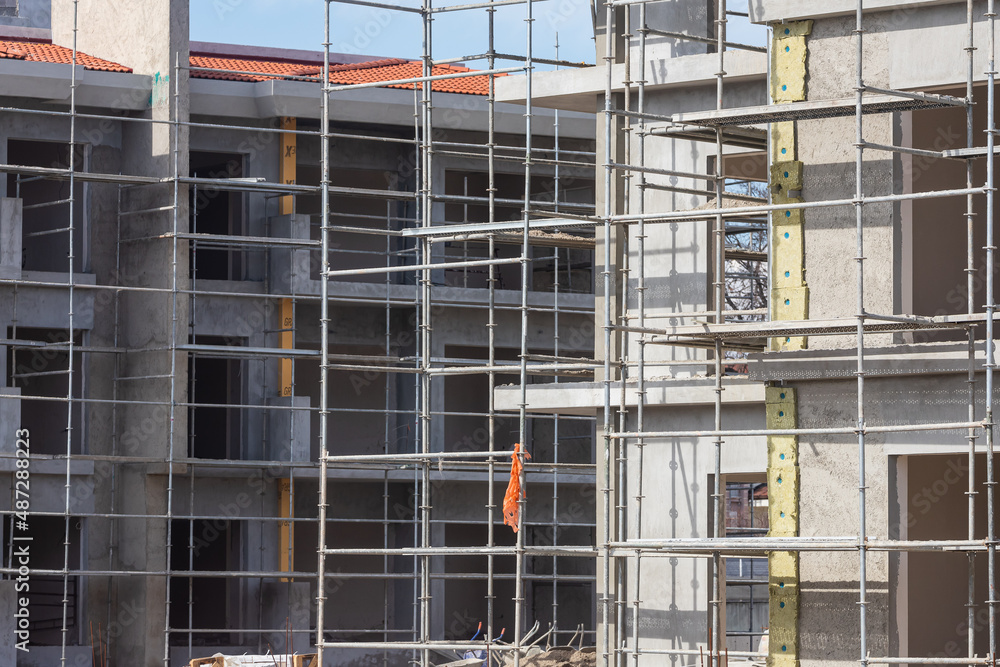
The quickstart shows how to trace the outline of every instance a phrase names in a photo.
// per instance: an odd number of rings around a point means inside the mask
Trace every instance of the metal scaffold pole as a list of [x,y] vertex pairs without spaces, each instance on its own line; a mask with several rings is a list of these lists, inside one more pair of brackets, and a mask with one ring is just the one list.
[[73,0],[73,63],[70,88],[70,126],[67,163],[69,169],[68,224],[67,228],[68,242],[68,323],[66,422],[66,453],[63,551],[62,598],[61,602],[62,610],[60,665],[65,667],[67,658],[69,599],[69,576],[72,472],[73,444],[74,427],[73,423],[75,346],[76,340],[74,313],[75,251],[74,244],[75,224],[74,213],[76,197],[74,188],[75,184],[77,120],[76,116],[77,68],[78,55],[77,46],[79,0]]
[[987,547],[989,630],[988,658],[995,663],[997,658],[997,624],[996,555],[994,440],[995,428],[993,413],[994,371],[995,367],[994,315],[996,311],[995,292],[995,245],[994,226],[995,204],[995,161],[994,157],[996,143],[995,100],[996,68],[996,16],[994,0],[988,0],[986,13],[988,38],[988,58],[986,75],[987,91],[986,162],[985,210],[986,242],[986,283],[985,306],[986,315],[985,358],[985,404],[984,427],[986,443],[986,491]]
[[330,59],[331,29],[330,16],[332,0],[324,0],[324,44],[321,90],[320,140],[321,144],[320,184],[321,188],[320,235],[321,244],[320,309],[320,328],[319,429],[319,466],[317,520],[318,537],[316,639],[317,657],[320,665],[324,664],[327,588],[326,583],[326,530],[328,503],[328,449],[329,351],[329,278],[327,274],[330,267],[329,254],[330,250],[329,229],[330,141],[328,137],[330,114]]
[[856,131],[855,197],[856,235],[856,250],[857,366],[857,407],[859,502],[858,508],[859,520],[858,546],[859,554],[859,646],[861,667],[866,667],[870,658],[868,645],[867,582],[868,571],[867,562],[868,549],[867,540],[867,507],[865,395],[865,375],[864,352],[865,339],[864,248],[864,186],[863,179],[864,157],[863,111],[864,97],[864,36],[863,0],[858,0],[856,12],[855,40],[856,48],[856,111],[855,115]]
[[[968,0],[966,8],[967,38],[967,55],[966,108],[966,147],[972,149],[975,145],[974,106],[975,59],[976,45],[974,31],[975,27],[974,0]],[[975,294],[975,200],[972,194],[966,196],[966,226],[967,236],[966,289],[968,294],[967,311],[972,316],[976,311]],[[968,521],[967,536],[970,541],[975,539],[976,496],[976,449],[977,433],[975,429],[969,429],[967,436],[968,444],[968,484],[967,489]],[[975,584],[976,554],[969,552],[968,557],[967,621],[967,657],[975,658],[975,619],[977,606]],[[969,361],[967,397],[968,403],[967,415],[970,422],[975,421],[976,413],[976,333],[974,327],[969,327],[967,332]],[[975,184],[974,166],[971,160],[966,162],[966,187],[971,190]]]
[[614,179],[611,143],[613,128],[613,67],[615,60],[615,43],[613,37],[615,23],[614,8],[611,2],[606,2],[605,36],[604,47],[605,75],[603,139],[604,178],[603,187],[604,209],[602,277],[603,331],[603,424],[599,486],[601,498],[602,525],[599,545],[601,556],[601,573],[600,596],[602,632],[601,667],[612,667],[612,657],[615,653],[612,644],[611,624],[613,599],[611,588],[611,542],[612,494],[611,471],[614,459],[614,445],[612,437],[611,392],[613,381],[613,356],[612,337],[615,326],[612,308],[612,239],[613,191]]
[[[637,109],[639,115],[638,124],[638,149],[637,154],[639,169],[636,202],[639,215],[645,214],[646,194],[646,149],[647,127],[645,118],[647,74],[646,52],[647,40],[647,5],[642,3],[639,7],[639,48],[638,52],[639,70]],[[636,293],[638,327],[643,330],[646,326],[645,300],[646,288],[646,265],[645,261],[646,235],[645,222],[640,218],[637,227],[637,283]],[[636,463],[634,468],[635,486],[635,526],[633,531],[637,541],[643,537],[643,501],[645,440],[641,436],[635,441]],[[638,361],[636,370],[637,400],[635,427],[640,434],[645,430],[646,377],[645,359],[646,355],[646,339],[641,334],[638,338]],[[638,667],[640,652],[639,620],[641,609],[641,551],[635,551],[633,575],[635,582],[635,592],[632,608],[632,646],[634,667]]]
[[[58,238],[58,271],[7,262],[0,287],[10,297],[6,335],[8,386],[0,401],[18,403],[17,420],[58,413],[43,465],[60,493],[31,516],[54,527],[51,562],[30,572],[52,582],[51,654],[65,667],[86,641],[82,622],[113,614],[124,592],[141,591],[156,603],[147,614],[165,667],[228,634],[261,651],[281,629],[269,613],[265,588],[280,580],[281,613],[293,617],[315,586],[315,615],[290,632],[314,641],[321,663],[334,663],[354,649],[432,667],[450,650],[507,655],[516,667],[527,662],[533,622],[550,614],[552,636],[569,637],[580,590],[601,595],[585,612],[603,667],[634,667],[667,656],[724,667],[730,658],[759,658],[755,645],[738,652],[727,612],[727,565],[776,552],[840,554],[857,574],[858,638],[845,652],[868,664],[994,664],[997,652],[995,438],[995,1],[943,3],[965,9],[965,57],[947,85],[965,84],[965,98],[874,87],[882,6],[857,0],[840,13],[851,96],[778,104],[737,107],[768,66],[759,46],[736,43],[730,0],[698,4],[701,36],[673,30],[673,7],[650,0],[605,1],[600,64],[584,76],[604,76],[588,99],[603,96],[595,137],[578,129],[591,120],[565,110],[542,70],[571,64],[533,52],[543,10],[534,0],[496,0],[450,5],[323,0],[324,51],[295,73],[276,74],[254,64],[214,69],[175,52],[172,77],[152,107],[121,114],[88,112],[99,75],[86,75],[85,4],[73,0],[73,43],[67,99],[33,108],[0,107],[6,118],[54,128],[61,162],[50,167],[0,164],[24,213],[61,205],[56,229],[23,229],[14,254],[39,238]],[[765,537],[728,530],[726,476],[744,444],[782,436],[815,438],[817,448],[846,441],[857,448],[857,505],[845,508],[843,537]],[[747,227],[765,235],[771,215],[805,211],[836,217],[855,245],[839,257],[856,282],[837,317],[764,321],[764,308],[736,297],[732,236]],[[965,247],[960,314],[873,313],[878,261],[880,213],[945,200],[966,224],[948,238]],[[917,552],[961,554],[964,657],[880,656],[882,562]],[[919,532],[882,535],[882,441],[906,445],[926,438],[969,465],[961,539],[923,539]],[[831,120],[854,125],[853,156],[838,160],[855,181],[852,195],[834,198],[820,186],[784,204],[735,187],[737,162],[763,149],[757,127]],[[783,358],[835,365],[851,383],[838,418],[809,417],[787,429],[741,421],[740,405],[761,403],[746,387],[816,381],[771,370],[768,340],[794,337],[838,341]],[[952,343],[953,411],[884,416],[878,411],[894,348],[915,331]],[[340,5],[399,13],[421,27],[421,55],[381,81],[350,77],[361,65],[332,52]],[[258,120],[203,122],[186,97],[188,76],[289,86],[319,104],[293,129]],[[301,139],[311,178],[264,180],[265,168],[208,180],[191,159],[191,136]],[[698,570],[699,637],[671,645],[647,634],[658,577],[679,561]],[[697,452],[698,496],[691,535],[661,531],[658,465],[684,451]],[[865,116],[884,114],[898,125],[925,108],[965,117],[964,147],[932,151],[915,131],[895,146],[866,141],[884,130]],[[663,111],[678,82],[657,82],[653,64],[681,42],[692,44],[699,67],[700,111]],[[918,192],[910,180],[881,192],[874,174],[884,161],[967,159],[949,184]],[[125,127],[159,132],[170,149],[153,175],[125,174]],[[463,57],[442,47],[448,20],[474,11],[488,31],[488,49]],[[287,517],[264,490],[233,515],[215,507],[233,480],[259,476],[264,487],[281,480]],[[223,525],[243,540],[225,566],[204,566],[196,544],[202,524]],[[213,235],[197,201],[206,193],[238,201],[246,226]],[[232,589],[233,619],[201,620],[197,592],[209,578]],[[516,535],[506,534],[496,487],[514,456],[519,490]],[[209,459],[195,418],[226,410],[225,458]],[[404,120],[347,118],[356,100],[391,92]],[[233,363],[226,402],[213,403],[197,391],[213,378],[199,360]],[[143,299],[162,304],[148,340],[125,325]],[[509,15],[524,21],[524,53],[503,54],[499,32]],[[147,563],[132,559],[132,525],[166,542]],[[59,297],[48,327],[69,340],[42,341],[27,313]],[[375,590],[373,619],[344,619],[339,602]],[[217,256],[261,264],[224,280],[203,278]],[[455,600],[466,595],[484,634],[449,626]],[[675,419],[672,390],[688,381],[699,419]],[[315,571],[295,559],[294,527],[318,545]],[[688,272],[696,276],[691,299],[655,290]],[[340,495],[366,484],[371,507],[352,515]],[[273,379],[288,363],[291,401],[270,403]],[[264,313],[249,335],[233,334],[248,321],[210,323],[255,308]],[[392,184],[360,188],[351,172],[394,173]],[[372,145],[388,153],[354,170],[349,155]],[[57,201],[29,201],[36,183],[59,184]],[[346,393],[377,375],[377,403]],[[26,380],[51,376],[67,385],[32,394]],[[668,266],[659,259],[667,252],[690,252],[695,266]],[[89,246],[114,235],[114,248],[92,265]],[[108,192],[118,197],[115,223],[98,219]],[[583,488],[595,492],[582,518],[569,510]],[[29,355],[55,355],[59,368],[30,369]],[[274,327],[274,305],[287,300],[292,324]],[[349,434],[360,423],[376,423],[375,444]],[[135,479],[152,480],[143,503],[131,503]],[[377,311],[377,327],[354,329],[353,316]],[[295,198],[302,209],[271,217],[275,203]],[[601,271],[585,266],[582,290],[572,283],[591,250]],[[105,120],[115,125],[112,138],[88,141]],[[118,149],[115,160],[93,159],[92,146]],[[1,573],[17,577],[11,543]],[[453,109],[480,115],[450,127]],[[816,228],[805,228],[802,246],[816,247]],[[546,390],[571,397],[547,406]],[[927,381],[926,365],[904,375]],[[139,267],[147,247],[158,262]],[[302,500],[316,483],[316,507]],[[273,455],[286,438],[294,453]],[[242,392],[259,379],[269,390]],[[294,266],[285,283],[277,264]],[[90,386],[104,368],[108,384]],[[976,620],[985,604],[990,627]],[[106,554],[93,546],[108,535]]]
[[[423,0],[422,23],[422,73],[420,105],[420,159],[422,164],[420,188],[420,225],[426,229],[433,225],[432,194],[434,185],[433,172],[433,85],[430,78],[433,74],[433,28],[432,0]],[[432,384],[431,367],[431,339],[433,327],[431,302],[432,296],[432,281],[433,245],[424,237],[420,242],[420,259],[423,264],[419,278],[420,290],[419,302],[420,388],[419,402],[420,416],[420,450],[425,454],[432,452],[431,433]],[[431,516],[434,500],[431,487],[431,465],[428,459],[421,466],[419,517],[421,547],[426,551],[420,558],[420,641],[424,645],[420,657],[421,667],[430,667],[430,653],[427,646],[431,640],[431,624],[432,604],[430,575],[431,559],[429,552],[432,543]]]
[[[714,245],[713,298],[715,313],[714,321],[718,324],[725,324],[726,272],[725,250],[726,240],[726,221],[719,212],[724,208],[723,198],[725,194],[724,137],[723,130],[720,126],[716,131],[716,147],[714,180],[715,190]],[[722,667],[722,648],[724,644],[722,635],[725,586],[724,580],[725,566],[720,553],[716,552],[712,558],[712,618],[709,636],[710,665]],[[722,477],[722,449],[724,441],[722,436],[717,436],[714,441],[714,457],[711,525],[715,539],[725,536],[724,515],[722,509],[723,490]],[[716,22],[718,69],[716,76],[716,109],[720,111],[724,109],[726,32],[727,21],[726,0],[718,0]],[[722,340],[716,340],[714,354],[714,425],[717,432],[722,431],[722,418],[724,355]]]
[[[526,474],[524,470],[528,435],[527,398],[528,331],[529,321],[529,291],[531,275],[530,216],[532,193],[533,126],[532,119],[533,33],[533,0],[525,0],[525,26],[526,48],[525,71],[525,139],[523,229],[521,256],[521,272],[520,363],[519,440],[521,444],[519,478],[519,489],[526,490]],[[525,540],[526,494],[523,490],[517,501],[518,505],[515,574],[515,608],[513,658],[514,667],[520,667],[522,655],[522,640],[524,633],[525,602],[524,597]]]
[[[626,164],[631,164],[633,133],[631,112],[632,108],[632,8],[626,8],[622,14],[622,24],[617,33],[618,40],[623,46],[624,90],[622,96],[622,112],[620,141],[622,145],[618,151]],[[613,452],[616,494],[614,509],[615,540],[622,541],[627,540],[628,470],[626,441],[615,441]],[[627,326],[629,314],[628,292],[631,273],[630,230],[624,229],[616,242],[621,244],[621,250],[615,253],[620,259],[620,265],[615,267],[613,282],[615,289],[614,298],[617,304],[614,314],[619,326]],[[614,562],[615,608],[614,665],[623,666],[626,631],[627,579],[627,559],[616,558]],[[620,337],[614,366],[617,374],[619,399],[616,408],[618,415],[617,431],[622,432],[628,431],[628,361],[631,341],[626,333]],[[621,210],[630,210],[632,174],[627,172],[621,175]]]
[[[324,0],[322,66],[316,53],[294,73],[268,72],[263,59],[219,58],[233,64],[211,67],[183,47],[168,55],[173,64],[152,78],[125,65],[91,76],[90,45],[88,3],[71,0],[73,45],[67,101],[51,108],[0,106],[3,116],[55,127],[59,145],[68,137],[68,159],[48,166],[0,165],[24,211],[69,205],[56,229],[24,230],[23,239],[66,236],[68,266],[0,278],[12,299],[7,333],[9,389],[22,389],[28,379],[59,375],[66,391],[0,393],[1,400],[67,411],[64,428],[44,465],[65,474],[58,503],[31,512],[40,521],[62,522],[61,558],[29,572],[52,579],[52,646],[66,666],[86,641],[85,621],[109,622],[132,591],[152,599],[143,635],[163,640],[140,648],[168,666],[226,637],[250,651],[292,654],[304,639],[315,644],[320,663],[338,661],[340,648],[372,650],[388,665],[397,650],[428,667],[446,650],[482,650],[524,661],[533,621],[551,612],[551,636],[566,636],[578,590],[594,591],[595,577],[565,565],[564,558],[594,560],[598,551],[575,536],[593,528],[593,515],[577,516],[573,495],[596,470],[593,459],[564,454],[564,440],[588,441],[593,415],[532,416],[526,391],[537,378],[585,377],[601,367],[589,348],[566,336],[593,314],[586,288],[573,287],[597,225],[592,195],[593,138],[536,104],[535,69],[580,67],[576,62],[534,57],[535,0],[492,0],[469,4],[405,6],[356,0]],[[424,40],[418,76],[406,61],[398,78],[360,82],[345,75],[333,46],[338,4],[402,13],[421,21]],[[188,84],[190,78],[287,83],[321,104],[299,118],[227,120],[207,116]],[[517,417],[521,489],[551,490],[551,516],[520,496],[516,539],[498,534],[495,477],[504,477]],[[490,46],[485,53],[434,59],[433,22],[469,10],[486,14]],[[378,120],[344,119],[337,99],[399,90],[414,92],[414,137]],[[449,608],[436,594],[455,581],[484,587],[485,638],[442,637],[441,621]],[[345,156],[355,145],[416,154],[389,185],[367,188],[350,184]],[[339,317],[377,307],[381,320],[378,351],[344,352]],[[59,296],[57,327],[68,329],[68,341],[38,340],[17,312],[39,294]],[[344,581],[380,590],[379,622],[342,624],[337,602]],[[478,356],[452,352],[434,332],[454,315],[484,318]],[[342,515],[338,481],[361,478],[382,493],[378,511],[363,517]],[[450,516],[451,481],[487,483],[485,512],[474,519]],[[496,14],[524,8],[525,53],[496,51]],[[360,454],[337,439],[342,421],[380,419],[378,448]],[[341,403],[341,382],[382,374],[378,405]],[[128,657],[127,641],[95,626],[93,662],[103,666]],[[450,226],[451,207],[464,208],[463,225],[483,225],[461,240],[462,261],[452,261],[439,229]],[[523,147],[516,110],[497,104],[498,80],[524,74]],[[453,424],[471,419],[487,424],[488,435],[469,449],[438,440]],[[95,97],[112,76],[143,93],[126,112]],[[450,406],[443,386],[474,375],[484,406]],[[498,409],[495,395],[503,377],[518,376],[520,406]],[[226,617],[207,618],[202,597],[214,585],[225,585]],[[41,182],[69,188],[68,196],[35,204],[23,190]],[[445,571],[438,566],[459,555],[483,560],[486,573]],[[134,530],[165,542],[155,556],[135,558]],[[449,273],[457,268],[466,291],[485,274],[485,294],[450,295]],[[146,155],[128,144],[147,131],[166,146],[164,155]],[[27,369],[20,362],[28,355],[56,355],[65,369]],[[482,115],[456,127],[432,105],[439,90],[443,108]],[[371,550],[340,541],[355,528],[379,533]],[[294,553],[316,529],[316,571]],[[572,235],[560,236],[538,221],[565,214]],[[362,555],[377,565],[341,570],[338,557]],[[225,231],[215,230],[211,202],[226,202]],[[472,545],[453,546],[451,533],[482,531]],[[205,551],[226,544],[223,564],[205,565]],[[315,594],[314,621],[303,620],[301,597]],[[466,170],[461,195],[447,184],[454,170]],[[228,172],[216,178],[205,163],[222,156]],[[553,335],[537,346],[531,328],[551,325]],[[104,193],[114,193],[113,224],[105,224]],[[0,574],[17,576],[11,543]],[[376,201],[378,210],[352,211],[353,200]],[[282,153],[278,183],[265,162]],[[498,619],[515,614],[506,643]],[[617,608],[618,637],[624,637],[625,605]],[[316,483],[316,513],[302,498]],[[16,507],[0,511],[14,531]],[[476,72],[459,64],[481,60],[488,69]],[[94,252],[111,237],[114,256]],[[544,427],[553,420],[551,460]],[[627,499],[616,504],[624,531]],[[554,285],[538,286],[552,265]],[[134,496],[136,480],[143,482],[147,497]],[[271,605],[271,585],[285,598]],[[618,597],[628,593],[624,567]],[[93,550],[108,535],[106,554]],[[352,281],[374,291],[345,289]],[[552,572],[534,570],[543,559]]]
[[173,199],[171,253],[171,330],[169,347],[170,389],[170,402],[167,450],[167,461],[168,469],[166,495],[166,550],[164,566],[166,570],[165,587],[168,593],[165,597],[164,642],[164,667],[169,667],[171,602],[169,595],[172,565],[171,561],[172,553],[174,486],[174,445],[177,404],[176,396],[177,388],[178,320],[180,316],[178,303],[179,277],[178,263],[180,258],[179,235],[181,222],[179,218],[180,208],[181,166],[180,161],[181,137],[180,55],[175,53],[173,105],[172,113],[174,121],[172,134],[173,182],[172,193]]

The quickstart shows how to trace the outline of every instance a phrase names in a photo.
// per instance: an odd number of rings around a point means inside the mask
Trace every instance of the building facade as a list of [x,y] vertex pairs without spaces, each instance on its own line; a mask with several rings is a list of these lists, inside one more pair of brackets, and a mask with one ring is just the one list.
[[[499,508],[510,471],[510,456],[482,457],[482,451],[508,451],[519,438],[517,415],[494,410],[489,388],[518,378],[521,312],[531,312],[530,355],[593,358],[593,237],[586,232],[531,238],[526,290],[518,235],[464,235],[425,247],[407,232],[429,221],[467,225],[518,220],[527,198],[540,209],[588,215],[593,211],[593,124],[587,114],[536,112],[531,153],[542,161],[526,176],[524,107],[494,103],[489,77],[457,64],[433,65],[431,86],[377,84],[421,76],[422,61],[330,55],[329,107],[323,110],[324,53],[189,42],[187,1],[143,2],[122,15],[115,2],[54,2],[48,21],[35,21],[35,4],[15,5],[0,65],[3,183],[4,428],[29,434],[31,492],[27,527],[18,528],[16,441],[3,446],[11,491],[5,514],[4,636],[26,640],[25,652],[8,645],[1,664],[179,664],[215,654],[309,653],[320,640],[345,644],[326,664],[404,664],[412,653],[378,649],[385,642],[467,641],[481,624],[514,628],[515,569],[530,623],[555,624],[561,640],[594,627],[593,561],[536,556],[515,567],[512,554],[415,557],[399,550],[418,545],[504,547],[515,542]],[[593,420],[532,418],[525,492],[558,499],[526,510],[521,534],[532,545],[593,543]],[[18,635],[17,546],[31,538],[27,634]],[[317,585],[320,479],[325,483],[326,569],[323,587]],[[469,452],[471,462],[405,458],[423,452]],[[434,105],[425,119],[414,117],[425,93]],[[327,601],[322,633],[317,630],[317,596]],[[426,273],[406,266],[441,265]]]

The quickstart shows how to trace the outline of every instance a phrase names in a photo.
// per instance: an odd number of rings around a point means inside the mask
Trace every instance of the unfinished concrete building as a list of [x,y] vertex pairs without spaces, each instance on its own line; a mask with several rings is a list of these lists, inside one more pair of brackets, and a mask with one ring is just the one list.
[[[5,513],[4,603],[11,613],[9,664],[181,664],[210,654],[317,652],[320,664],[530,664],[541,645],[595,645],[600,666],[824,663],[986,665],[996,661],[994,403],[996,14],[993,0],[748,0],[614,0],[592,3],[499,0],[448,5],[321,0],[327,43],[322,54],[189,44],[186,2],[157,0],[124,17],[110,0],[53,0],[51,16],[16,6],[0,62],[5,189],[0,230],[7,386],[0,401],[11,495]],[[420,61],[352,59],[330,54],[330,9],[344,3],[400,13],[423,32]],[[540,57],[531,32],[537,19],[592,9],[597,66],[580,66]],[[434,21],[443,12],[486,13],[483,51],[458,59],[437,55]],[[517,16],[525,38],[522,54],[496,50],[497,16]],[[20,576],[32,585],[29,653],[16,651]],[[761,43],[738,38],[752,22],[768,30]],[[28,506],[16,484],[33,480]],[[18,554],[30,536],[30,564]]]
[[[534,106],[597,111],[599,168],[597,345],[604,377],[590,385],[527,387],[529,411],[596,415],[598,422],[599,653],[606,664],[708,664],[767,659],[767,663],[980,664],[996,659],[996,621],[993,432],[995,21],[994,2],[793,2],[753,0],[748,4],[613,1],[596,11],[599,67],[571,75],[536,73],[532,89]],[[764,309],[732,300],[729,290],[753,258],[766,263],[768,304]],[[728,39],[727,26],[741,15],[771,28],[766,50]],[[515,85],[501,83],[501,100],[523,100]],[[503,387],[497,405],[510,408],[522,399]],[[767,507],[767,520],[752,523],[758,496]],[[756,232],[768,233],[763,246],[743,241]]]
[[[180,665],[214,654],[311,653],[318,640],[342,645],[329,664],[406,664],[412,653],[382,649],[385,642],[466,641],[482,624],[513,632],[515,587],[531,617],[556,626],[559,641],[595,631],[594,559],[515,558],[500,509],[509,468],[508,452],[526,428],[534,445],[524,487],[541,501],[524,513],[521,537],[531,544],[593,545],[593,419],[576,417],[531,419],[526,425],[491,406],[492,384],[518,381],[521,353],[539,357],[530,372],[546,380],[592,372],[594,363],[555,364],[557,357],[593,358],[593,233],[532,235],[524,275],[520,234],[458,235],[429,247],[410,232],[429,222],[469,225],[499,221],[517,229],[526,196],[541,210],[594,214],[593,122],[589,114],[535,112],[526,143],[524,107],[495,103],[494,76],[431,60],[373,59],[326,52],[189,43],[188,0],[166,0],[129,5],[97,0],[22,3],[5,20],[0,62],[3,268],[4,384],[0,422],[11,431],[2,450],[11,491],[4,503],[3,665],[103,664]],[[497,546],[498,554],[412,556],[423,545]],[[321,588],[317,575],[320,526],[328,549]],[[303,19],[322,24],[330,6],[322,1]],[[533,327],[526,351],[519,321],[529,311]],[[423,451],[468,455],[428,462]],[[526,173],[526,144],[539,163]],[[318,634],[316,597],[326,602]]]

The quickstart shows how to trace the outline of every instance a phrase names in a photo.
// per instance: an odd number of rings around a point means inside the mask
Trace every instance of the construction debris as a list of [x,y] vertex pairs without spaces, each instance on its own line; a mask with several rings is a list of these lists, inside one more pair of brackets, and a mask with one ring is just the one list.
[[587,647],[578,650],[571,647],[556,647],[549,650],[521,660],[519,664],[523,667],[592,667],[597,665],[597,652],[596,647]]

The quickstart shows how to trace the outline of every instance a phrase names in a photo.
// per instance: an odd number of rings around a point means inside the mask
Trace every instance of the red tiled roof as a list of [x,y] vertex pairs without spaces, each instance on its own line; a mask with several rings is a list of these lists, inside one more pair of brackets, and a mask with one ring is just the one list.
[[[334,83],[349,84],[414,78],[422,75],[422,64],[418,61],[396,61],[377,61],[355,65],[349,65],[332,68],[331,78]],[[484,75],[441,80],[432,82],[432,90],[438,92],[459,93],[479,95],[488,95],[489,76]],[[432,67],[432,76],[474,71],[469,68],[453,65],[440,65]],[[415,84],[399,84],[390,87],[408,89],[412,89]]]
[[[313,63],[278,61],[203,55],[190,56],[191,67],[204,68],[191,72],[192,77],[197,78],[256,82],[285,77],[301,77],[305,80],[318,80],[322,67]],[[421,62],[398,59],[384,59],[352,64],[331,64],[331,83],[344,85],[415,78],[422,74]],[[0,58],[30,61],[69,64],[73,62],[73,53],[71,49],[42,41],[22,41],[0,40]],[[432,85],[433,91],[479,95],[488,95],[488,76],[481,75],[436,81]],[[90,70],[131,73],[131,68],[77,51],[77,62]],[[433,68],[433,75],[469,72],[474,70],[456,65],[438,65]],[[411,90],[415,84],[396,84],[389,87]]]
[[[299,77],[318,80],[323,67],[316,64],[220,57],[200,55],[191,55],[191,66],[202,69],[191,71],[191,77],[198,78],[254,82],[286,77]],[[422,66],[420,62],[397,59],[385,59],[360,63],[331,65],[330,81],[335,84],[353,84],[407,79],[421,76]],[[441,92],[483,95],[488,94],[488,76],[480,75],[435,81],[432,84],[432,91]],[[433,68],[432,75],[440,75],[474,71],[468,68],[452,65],[438,65]],[[415,84],[396,84],[386,87],[412,89]]]
[[[64,64],[71,64],[73,60],[73,53],[71,49],[45,42],[0,40],[0,58]],[[90,70],[131,73],[133,69],[77,51],[77,63]]]
[[[248,59],[195,55],[190,56],[190,65],[194,67],[217,71],[196,70],[191,72],[191,77],[196,78],[256,82],[287,76],[304,76],[310,74],[314,75],[319,71],[313,66],[287,62],[255,60]],[[231,72],[250,72],[255,74],[236,74]]]

